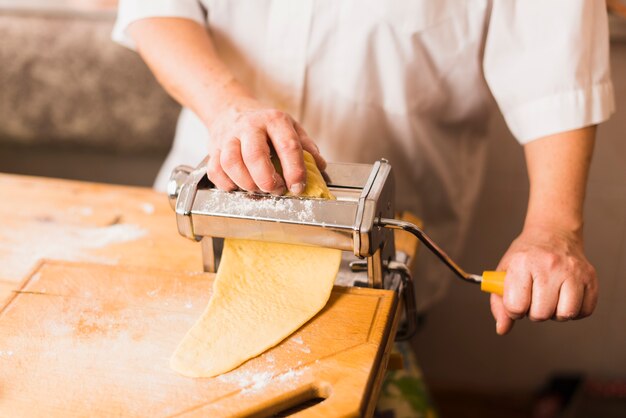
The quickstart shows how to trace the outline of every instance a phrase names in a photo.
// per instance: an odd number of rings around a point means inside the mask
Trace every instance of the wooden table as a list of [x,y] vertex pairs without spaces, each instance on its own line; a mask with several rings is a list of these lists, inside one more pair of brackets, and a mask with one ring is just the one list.
[[298,416],[358,416],[372,413],[388,359],[397,322],[398,300],[391,291],[336,287],[325,309],[284,342],[233,371],[213,379],[191,379],[177,375],[167,367],[168,356],[205,307],[210,295],[213,275],[202,271],[200,245],[178,236],[175,219],[165,196],[148,189],[8,175],[0,175],[0,220],[0,297],[6,301],[0,308],[0,415],[39,416],[268,416],[303,403],[315,405],[298,412]]

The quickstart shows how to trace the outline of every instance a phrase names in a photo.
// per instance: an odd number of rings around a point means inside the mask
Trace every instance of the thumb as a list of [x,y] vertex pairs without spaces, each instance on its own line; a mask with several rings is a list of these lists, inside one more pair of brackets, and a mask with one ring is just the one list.
[[499,335],[505,335],[513,328],[514,322],[507,314],[503,304],[502,297],[495,294],[491,294],[490,299],[490,303],[491,311],[493,316],[496,321],[496,333]]

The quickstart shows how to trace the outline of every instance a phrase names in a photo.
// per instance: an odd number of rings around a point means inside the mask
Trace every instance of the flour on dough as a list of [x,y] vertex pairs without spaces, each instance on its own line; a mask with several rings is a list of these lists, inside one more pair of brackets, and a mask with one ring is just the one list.
[[[211,377],[227,372],[279,343],[303,325],[324,307],[330,295],[341,259],[341,251],[325,248],[235,239],[226,239],[220,263],[213,286],[213,293],[206,310],[182,340],[170,360],[171,369],[188,377]],[[307,184],[304,194],[311,197],[331,197],[324,181],[316,166],[312,156],[305,152],[305,162],[307,169]]]

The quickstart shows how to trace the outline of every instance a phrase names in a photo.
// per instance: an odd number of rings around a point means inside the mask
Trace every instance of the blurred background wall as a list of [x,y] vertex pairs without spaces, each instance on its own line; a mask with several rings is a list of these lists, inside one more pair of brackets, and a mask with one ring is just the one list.
[[[16,173],[149,186],[169,148],[179,107],[160,89],[138,56],[110,42],[115,0],[76,0],[72,1],[0,0],[0,171]],[[500,391],[532,391],[552,374],[565,371],[607,376],[626,376],[626,162],[626,22],[613,20],[612,67],[618,110],[611,120],[600,128],[588,191],[585,234],[587,254],[597,268],[601,283],[600,301],[596,313],[583,321],[561,324],[520,321],[509,337],[496,337],[487,297],[470,285],[452,282],[447,298],[429,314],[425,326],[415,343],[425,373],[432,385]],[[472,226],[472,237],[461,261],[471,272],[493,267],[522,226],[528,190],[522,150],[512,137],[500,117],[495,117],[491,131],[490,154],[486,180]]]
[[115,12],[115,0],[0,0],[0,171],[129,184],[150,185],[169,148],[173,136],[179,107],[158,85],[138,55],[113,43],[110,38]]

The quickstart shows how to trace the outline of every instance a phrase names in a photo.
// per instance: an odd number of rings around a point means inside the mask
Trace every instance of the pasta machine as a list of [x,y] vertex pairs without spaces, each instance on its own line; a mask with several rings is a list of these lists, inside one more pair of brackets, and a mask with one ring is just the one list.
[[220,238],[235,238],[327,247],[350,252],[357,258],[349,264],[352,272],[366,272],[366,279],[357,285],[396,291],[404,306],[404,322],[397,335],[397,339],[409,339],[416,330],[417,320],[413,282],[405,259],[396,254],[393,231],[399,229],[412,233],[462,280],[481,284],[481,288],[488,292],[502,294],[503,272],[485,272],[482,276],[465,272],[431,239],[417,226],[408,222],[394,219],[394,182],[392,168],[388,161],[382,159],[372,164],[328,163],[324,176],[331,192],[337,200],[270,195],[240,191],[226,192],[217,189],[206,177],[206,158],[198,167],[180,166],[173,170],[168,186],[169,202],[175,211],[179,233],[186,237],[201,242],[205,272],[216,272],[221,251]]

